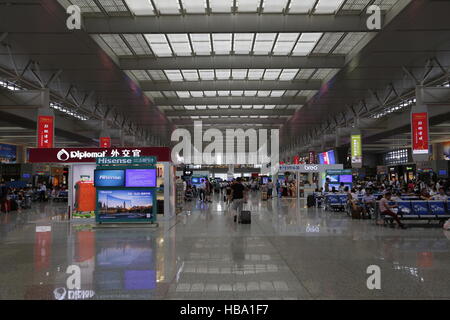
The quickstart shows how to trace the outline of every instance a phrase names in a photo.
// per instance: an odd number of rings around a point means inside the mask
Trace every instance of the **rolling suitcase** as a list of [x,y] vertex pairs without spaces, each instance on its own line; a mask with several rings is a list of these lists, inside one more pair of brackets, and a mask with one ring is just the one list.
[[242,224],[250,224],[251,222],[251,212],[247,210],[244,210],[240,211],[238,222]]

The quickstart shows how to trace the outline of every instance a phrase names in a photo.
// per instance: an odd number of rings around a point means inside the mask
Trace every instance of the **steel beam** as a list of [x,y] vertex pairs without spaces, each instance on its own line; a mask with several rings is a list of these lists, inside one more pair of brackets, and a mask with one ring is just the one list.
[[212,97],[190,98],[167,98],[169,99],[162,98],[154,99],[155,105],[161,106],[184,105],[259,105],[263,104],[274,105],[281,105],[304,104],[306,103],[306,97],[300,96],[296,97],[229,97]]
[[[251,125],[260,124],[281,125],[285,123],[285,119],[258,119],[244,118],[246,119],[238,118],[228,118],[226,119],[201,119],[203,125],[207,124],[211,124],[212,126],[224,124],[227,125],[235,125],[236,127],[244,125],[253,124]],[[194,120],[190,119],[182,119],[180,120],[175,120],[173,121],[175,125],[188,126],[194,126]],[[208,129],[208,127],[204,127],[204,129]],[[258,129],[258,127],[254,127],[252,128]]]
[[224,14],[198,15],[178,15],[122,17],[83,17],[83,24],[86,31],[93,34],[142,33],[202,33],[206,31],[213,33],[224,33],[245,32],[249,33],[258,32],[371,32],[366,25],[367,15],[319,15],[297,14],[265,14],[245,13],[229,14]]
[[319,90],[322,84],[322,80],[305,80],[285,81],[239,80],[217,80],[213,81],[206,80],[202,81],[191,81],[169,82],[164,82],[142,81],[139,82],[140,86],[143,91],[188,91],[213,90]]
[[266,68],[340,68],[344,67],[345,61],[345,56],[338,55],[328,56],[310,56],[306,57],[302,56],[290,56],[244,55],[228,55],[226,56],[198,56],[176,57],[127,57],[119,59],[120,67],[124,70],[153,70],[176,69],[191,69],[194,67],[197,69],[204,69],[257,68],[263,69]]
[[294,114],[295,110],[293,109],[284,109],[280,110],[272,109],[268,110],[260,109],[255,110],[253,109],[211,109],[207,110],[197,110],[175,111],[166,111],[165,115],[169,117],[174,116],[181,116],[185,117],[194,116],[208,116],[212,115],[217,116],[233,116],[248,115],[252,115],[283,116],[290,116]]

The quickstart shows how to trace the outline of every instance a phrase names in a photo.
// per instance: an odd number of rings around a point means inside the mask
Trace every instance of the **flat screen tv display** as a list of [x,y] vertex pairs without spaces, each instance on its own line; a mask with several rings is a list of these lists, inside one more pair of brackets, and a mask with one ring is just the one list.
[[334,183],[340,182],[339,181],[339,176],[337,175],[328,175],[327,178],[329,178],[331,183],[335,182]]
[[328,156],[328,164],[336,164],[336,161],[335,154],[334,150],[331,150],[326,152]]
[[99,169],[101,170],[95,170],[94,173],[94,185],[97,187],[123,187],[125,182],[125,174],[124,170],[105,170]]
[[157,180],[156,169],[126,169],[126,173],[125,186],[128,187],[157,187]]
[[324,153],[319,153],[318,155],[319,159],[319,163],[321,164],[325,164]]
[[339,182],[350,183],[352,183],[352,175],[340,175],[339,178]]
[[98,190],[98,206],[99,218],[103,220],[126,219],[149,219],[153,218],[153,204],[154,194],[152,190]]

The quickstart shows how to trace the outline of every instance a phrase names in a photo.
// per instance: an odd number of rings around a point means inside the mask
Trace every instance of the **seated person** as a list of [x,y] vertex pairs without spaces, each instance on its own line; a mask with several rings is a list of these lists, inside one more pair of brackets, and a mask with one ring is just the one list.
[[364,213],[368,215],[370,218],[370,213],[369,215],[370,209],[376,210],[375,209],[375,205],[376,201],[375,197],[372,193],[370,189],[368,189],[367,188],[366,193],[363,197],[362,201],[364,206]]
[[446,193],[445,192],[444,187],[440,187],[439,189],[439,193],[433,196],[433,200],[448,201],[448,197]]
[[391,193],[387,192],[381,200],[380,199],[379,208],[381,214],[388,215],[394,218],[400,228],[405,229],[406,229],[406,227],[400,220],[397,215],[397,214],[392,211],[392,208],[396,207],[398,205],[391,205],[390,206],[389,201],[391,201]]
[[402,193],[398,192],[391,197],[391,201],[397,202],[402,200],[401,198],[401,194]]
[[421,190],[420,195],[420,199],[423,200],[431,200],[432,198],[431,196],[425,188]]

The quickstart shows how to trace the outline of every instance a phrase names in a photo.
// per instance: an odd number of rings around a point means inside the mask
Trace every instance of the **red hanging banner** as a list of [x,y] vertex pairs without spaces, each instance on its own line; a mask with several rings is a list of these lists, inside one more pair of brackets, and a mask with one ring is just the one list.
[[294,156],[293,160],[293,164],[299,164],[300,163],[299,159],[301,158],[298,156]]
[[427,112],[421,112],[419,113],[412,113],[412,150],[413,154],[427,154],[429,151],[428,123],[428,117]]
[[100,147],[103,148],[110,148],[111,146],[111,138],[109,137],[100,137]]
[[37,147],[40,148],[53,148],[54,136],[54,117],[52,116],[38,116],[38,140]]

